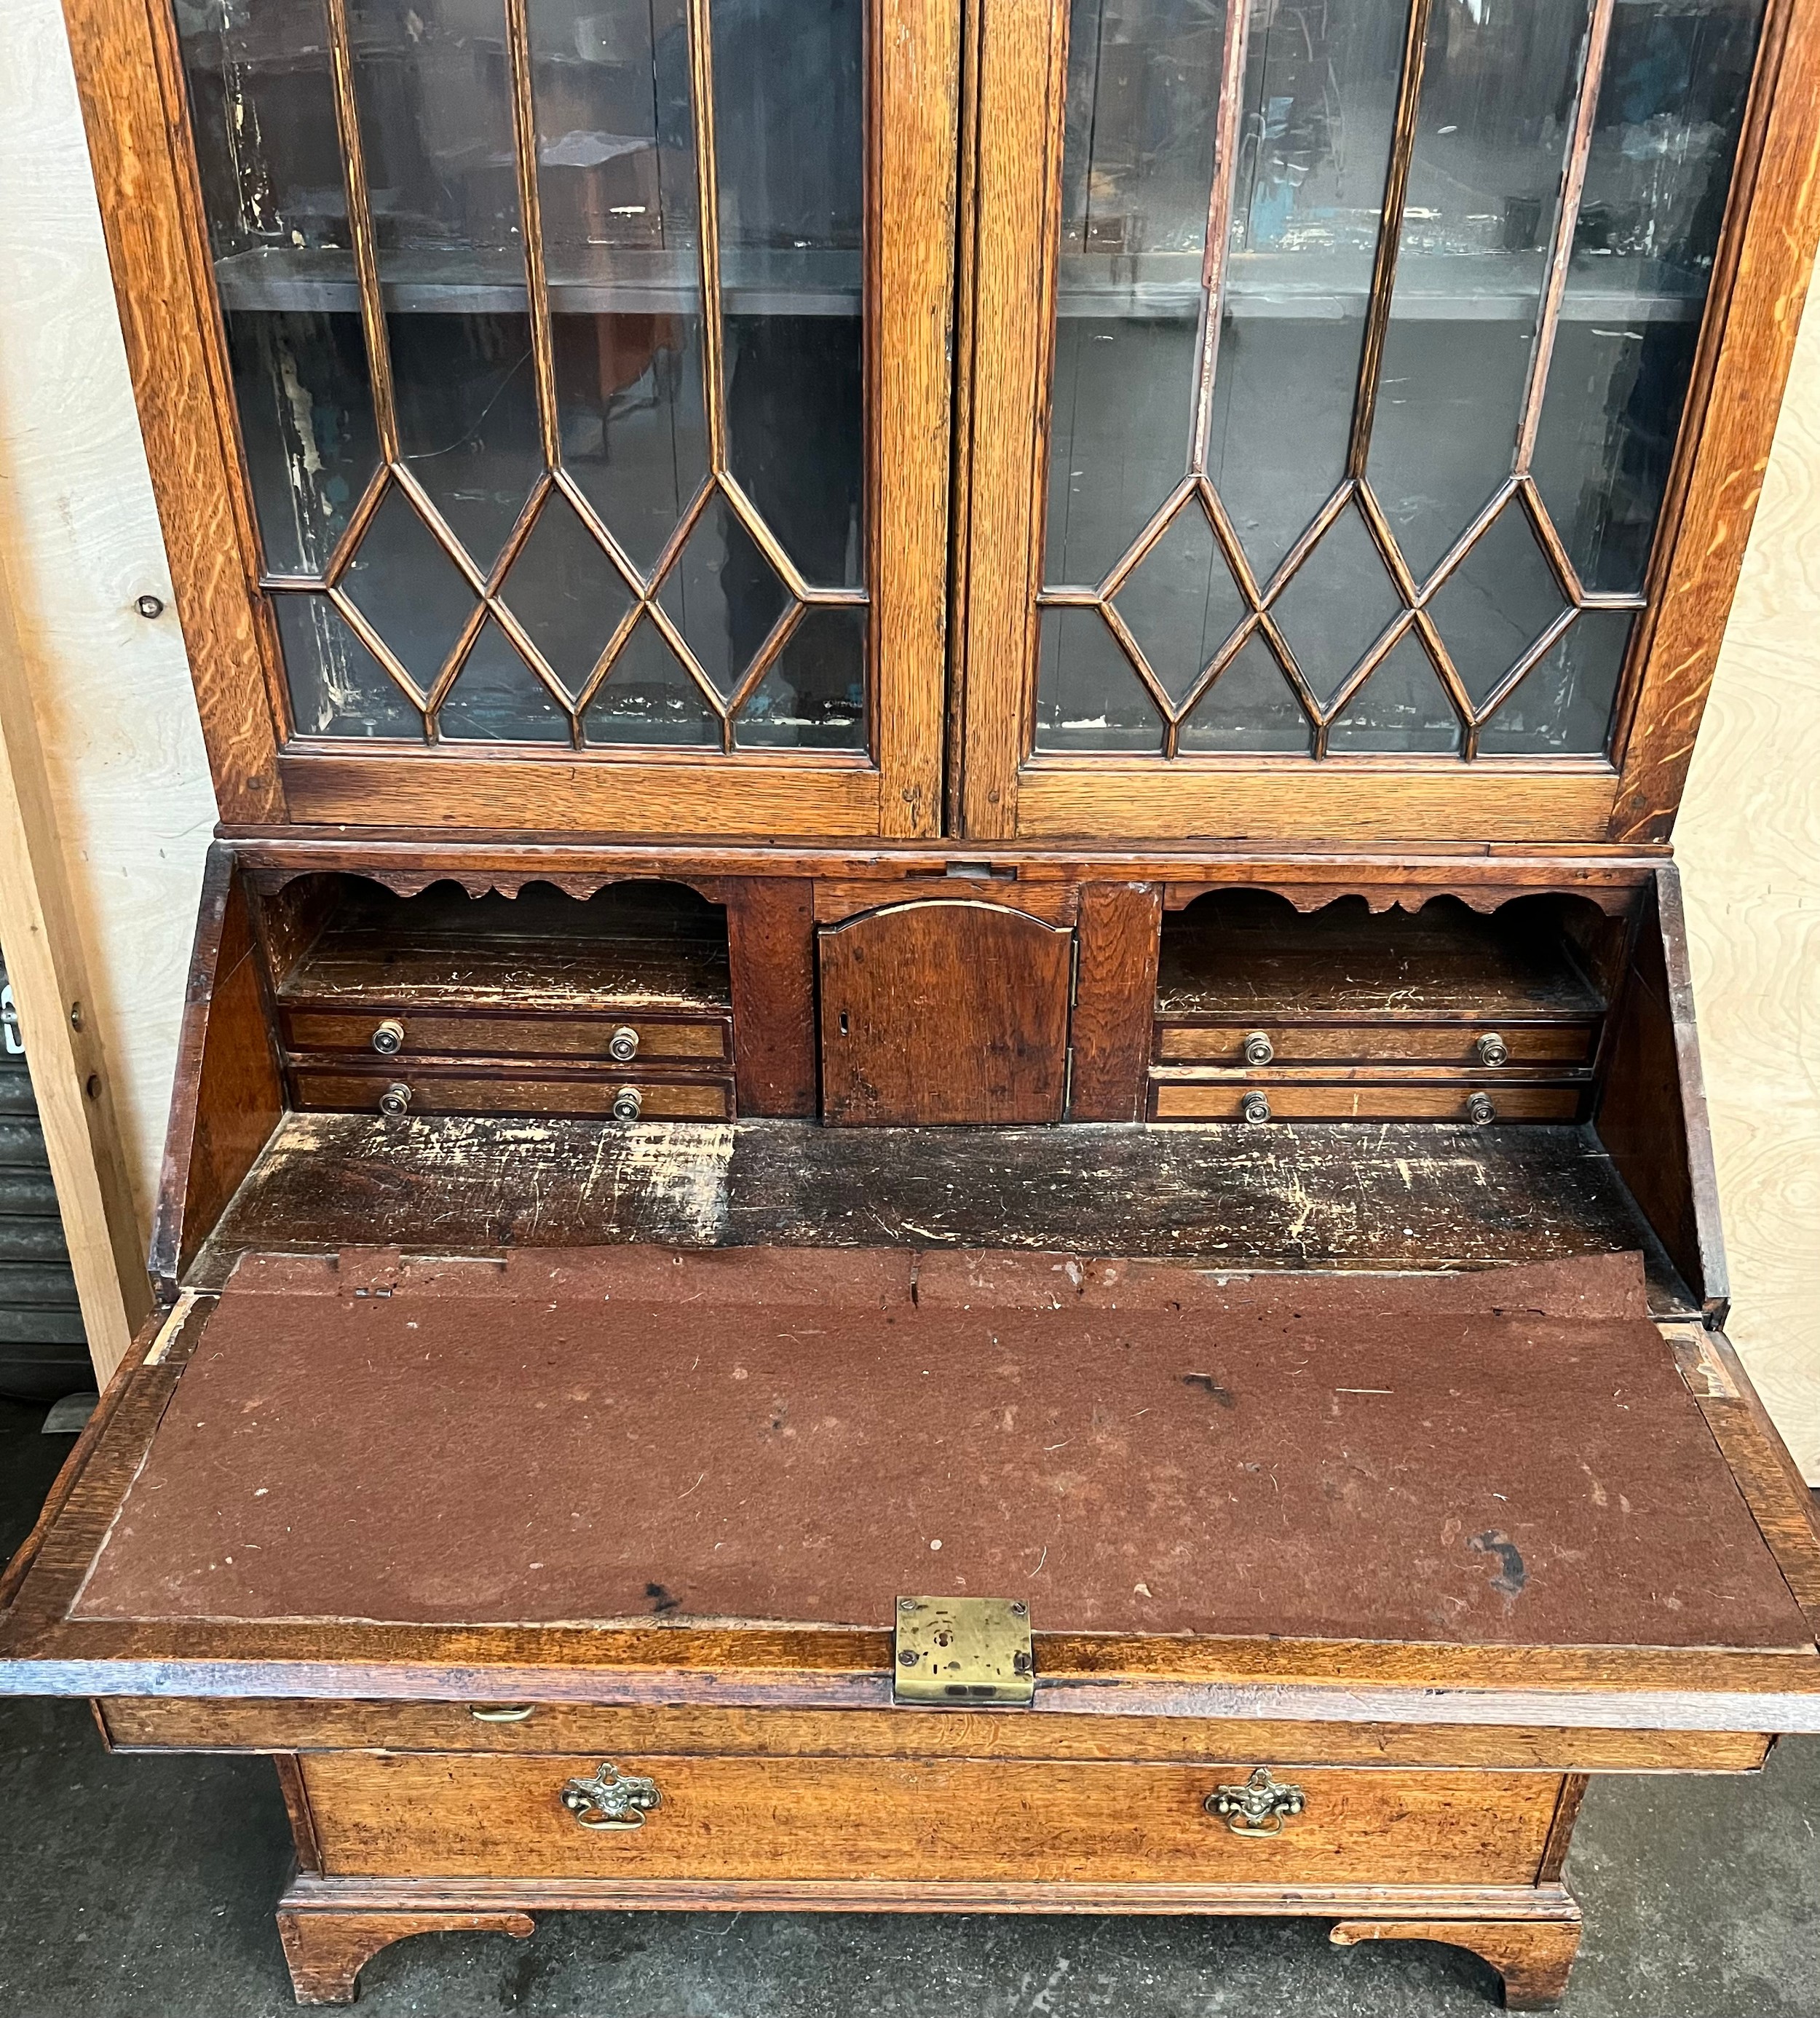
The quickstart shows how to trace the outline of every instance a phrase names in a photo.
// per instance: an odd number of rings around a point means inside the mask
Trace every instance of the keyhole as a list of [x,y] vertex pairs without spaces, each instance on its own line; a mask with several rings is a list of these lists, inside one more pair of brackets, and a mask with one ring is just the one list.
[[849,1034],[848,1012],[841,1011],[839,1017],[840,1033],[844,1036]]

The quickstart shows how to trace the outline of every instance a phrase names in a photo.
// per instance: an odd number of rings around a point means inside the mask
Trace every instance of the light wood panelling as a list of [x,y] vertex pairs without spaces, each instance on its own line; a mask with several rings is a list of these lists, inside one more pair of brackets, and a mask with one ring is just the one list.
[[58,0],[9,0],[0,10],[0,562],[9,580],[89,978],[91,1025],[111,1062],[127,1160],[142,1221],[150,1221],[202,865],[215,810],[175,613],[148,621],[134,606],[148,592],[170,603],[171,590],[128,373]]
[[1728,1328],[1778,1428],[1810,1481],[1820,1483],[1820,1305],[1813,1296],[1812,1270],[1820,1249],[1820,683],[1813,659],[1820,617],[1820,319],[1811,296],[1762,497],[1675,837],[1688,913],[1701,1040],[1735,1303]]

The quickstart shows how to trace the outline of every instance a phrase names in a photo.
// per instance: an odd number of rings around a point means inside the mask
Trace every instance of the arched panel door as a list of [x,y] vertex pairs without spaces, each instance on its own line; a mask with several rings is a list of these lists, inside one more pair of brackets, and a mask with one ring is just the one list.
[[1066,1102],[1073,932],[1018,911],[980,902],[931,900],[870,912],[820,931],[819,948],[823,1119],[847,1125],[1008,1124],[1060,1121]]
[[[186,89],[205,328],[191,399],[217,385],[244,480],[239,517],[257,647],[228,659],[190,625],[212,750],[266,718],[291,819],[643,832],[918,834],[939,821],[958,21],[946,0],[258,0],[194,6],[154,0]],[[190,514],[204,505],[170,483],[161,497],[185,609]],[[170,400],[167,379],[138,357],[142,400]]]

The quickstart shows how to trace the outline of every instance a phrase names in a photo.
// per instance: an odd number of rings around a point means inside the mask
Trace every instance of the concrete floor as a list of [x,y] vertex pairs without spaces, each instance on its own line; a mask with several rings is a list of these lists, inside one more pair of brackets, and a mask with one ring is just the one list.
[[[1115,1918],[797,1916],[719,1914],[545,1915],[527,1944],[497,1936],[437,1936],[396,1944],[363,1972],[360,2008],[372,2018],[1024,2018],[1116,2012],[1124,2018],[1439,2018],[1492,2009],[1496,1979],[1477,1958],[1446,1947],[1395,1943],[1335,1951],[1322,1923]],[[82,1704],[0,1701],[0,2012],[21,2018],[266,2018],[294,2010],[271,1913],[290,1858],[289,1836],[270,1764],[259,1758],[109,1758]],[[1583,1810],[1568,1875],[1587,1911],[1587,1935],[1564,2012],[1569,2018],[1808,2018],[1820,2012],[1820,1741],[1784,1744],[1760,1777],[1596,1781]],[[20,1539],[70,1441],[38,1434],[42,1412],[0,1402],[0,1555]]]

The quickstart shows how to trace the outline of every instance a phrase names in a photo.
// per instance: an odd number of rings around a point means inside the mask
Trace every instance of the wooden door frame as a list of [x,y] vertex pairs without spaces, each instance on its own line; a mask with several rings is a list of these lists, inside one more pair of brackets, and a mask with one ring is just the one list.
[[968,0],[980,25],[969,37],[973,201],[964,226],[963,330],[969,334],[957,409],[971,424],[959,455],[970,491],[958,512],[956,705],[964,711],[957,781],[949,781],[964,834],[976,840],[1109,837],[1137,841],[1445,840],[1659,843],[1671,830],[1759,497],[1820,230],[1820,0],[1768,0],[1753,84],[1649,580],[1650,595],[1618,703],[1612,760],[1496,758],[1471,765],[1435,758],[1033,756],[1027,747],[1034,713],[1037,589],[1042,561],[1050,345],[1057,280],[1067,15],[1055,0]]
[[76,920],[74,899],[56,823],[25,660],[4,577],[0,576],[0,935],[97,1387],[105,1387],[152,1307],[144,1229],[134,1200]]
[[191,141],[179,50],[169,0],[63,0],[124,335],[218,801],[226,825],[255,828],[299,822],[652,834],[919,837],[939,831],[946,671],[953,251],[961,24],[954,0],[869,0],[867,95],[870,152],[867,219],[867,519],[874,642],[868,682],[877,758],[834,751],[703,752],[364,747],[290,736],[287,698],[245,473]]

